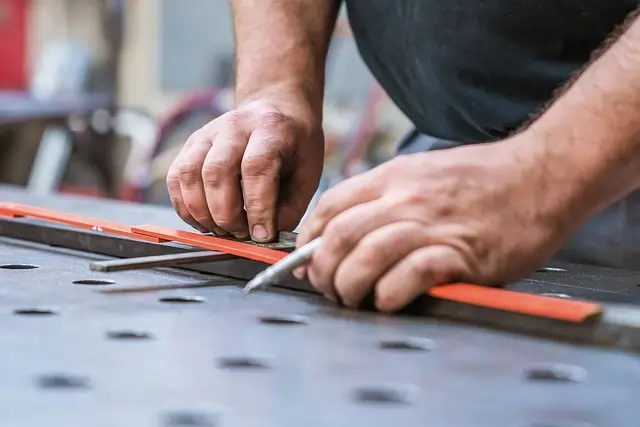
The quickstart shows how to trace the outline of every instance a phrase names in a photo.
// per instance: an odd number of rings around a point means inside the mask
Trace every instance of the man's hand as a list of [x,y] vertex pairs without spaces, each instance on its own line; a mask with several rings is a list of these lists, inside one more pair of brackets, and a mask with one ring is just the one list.
[[593,215],[640,187],[640,23],[637,12],[632,14],[583,72],[570,82],[552,104],[523,131],[503,141],[486,145],[477,145],[403,157],[340,184],[326,194],[299,234],[299,246],[322,234],[323,241],[307,268],[309,278],[319,291],[330,297],[338,294],[346,305],[355,307],[374,286],[377,308],[387,311],[400,309],[428,287],[455,281],[464,281],[482,284],[500,284],[526,276],[553,255],[572,234]]
[[509,141],[430,152],[399,157],[370,171],[340,183],[325,194],[300,231],[297,245],[301,246],[321,234],[324,239],[308,266],[296,272],[297,277],[307,276],[317,290],[335,301],[336,293],[345,305],[354,308],[374,289],[376,307],[383,311],[398,311],[431,286],[460,281],[492,285],[500,285],[528,274],[546,262],[562,244],[574,227],[569,211],[564,209],[562,182],[546,180],[551,175],[541,157],[528,147],[542,146],[526,132]]
[[217,234],[232,234],[240,239],[250,236],[258,242],[267,242],[275,238],[277,230],[291,230],[297,226],[318,186],[324,160],[324,138],[321,125],[324,99],[325,64],[329,43],[341,2],[337,0],[304,0],[293,2],[286,0],[231,0],[236,58],[235,99],[237,108],[206,125],[191,136],[170,168],[167,183],[173,206],[183,220],[202,232],[212,231]]
[[224,235],[230,233],[239,238],[251,236],[255,241],[266,242],[272,240],[278,230],[289,230],[298,225],[318,185],[323,166],[324,146],[322,127],[309,105],[280,87],[271,94],[263,94],[243,103],[236,109],[221,116],[194,133],[185,144],[169,170],[167,182],[170,197],[175,210],[184,221],[200,231]]

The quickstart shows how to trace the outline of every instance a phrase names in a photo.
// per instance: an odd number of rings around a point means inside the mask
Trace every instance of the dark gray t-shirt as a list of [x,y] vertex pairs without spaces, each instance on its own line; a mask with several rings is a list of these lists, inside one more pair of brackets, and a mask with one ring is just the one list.
[[390,96],[422,133],[444,139],[462,142],[477,142],[501,138],[518,127],[552,98],[553,91],[564,84],[572,74],[587,63],[592,52],[600,46],[614,29],[640,4],[639,0],[346,0],[348,15],[362,57],[375,76]]
[[[552,99],[554,91],[565,84],[573,74],[587,64],[591,55],[640,3],[636,0],[346,0],[350,22],[362,57],[382,86],[423,135],[412,143],[402,146],[403,152],[444,148],[464,144],[500,139],[519,127]],[[594,217],[567,242],[556,258],[566,261],[640,270],[640,191],[637,191]]]

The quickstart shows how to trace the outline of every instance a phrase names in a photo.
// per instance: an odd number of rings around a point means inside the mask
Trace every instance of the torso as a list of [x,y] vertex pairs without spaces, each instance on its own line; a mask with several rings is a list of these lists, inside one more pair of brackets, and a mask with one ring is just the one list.
[[501,138],[517,128],[551,99],[555,90],[563,85],[573,74],[587,63],[592,52],[598,48],[608,36],[640,3],[635,0],[346,0],[351,25],[363,59],[390,96],[422,133],[462,143],[479,142]]

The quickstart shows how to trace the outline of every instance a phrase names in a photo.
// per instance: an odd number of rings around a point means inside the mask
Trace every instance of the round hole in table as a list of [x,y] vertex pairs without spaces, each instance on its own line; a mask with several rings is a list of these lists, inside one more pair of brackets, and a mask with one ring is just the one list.
[[405,338],[382,340],[379,344],[380,348],[384,350],[414,351],[430,351],[434,349],[435,344],[432,340],[424,338],[412,337]]
[[39,268],[39,266],[34,264],[27,264],[13,263],[11,264],[4,264],[0,265],[1,270],[2,269],[9,270],[26,270],[35,269]]
[[159,301],[165,303],[183,303],[187,304],[192,303],[202,303],[206,301],[205,297],[193,296],[172,296],[168,297],[163,297],[159,298]]
[[33,316],[41,316],[56,315],[59,313],[53,309],[41,308],[37,308],[23,308],[14,310],[14,315]]
[[294,315],[267,315],[259,317],[259,319],[262,324],[281,326],[285,326],[304,325],[308,324],[308,320],[302,316]]
[[77,280],[73,281],[73,284],[79,285],[96,286],[101,286],[112,285],[116,283],[116,282],[112,280],[100,279],[79,279],[81,280]]

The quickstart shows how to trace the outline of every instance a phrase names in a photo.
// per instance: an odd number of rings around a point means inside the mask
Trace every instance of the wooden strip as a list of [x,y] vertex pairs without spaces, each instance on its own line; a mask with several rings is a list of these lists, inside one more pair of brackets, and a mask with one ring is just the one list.
[[132,231],[130,226],[125,225],[115,222],[56,211],[48,209],[16,203],[11,203],[5,202],[0,204],[0,211],[4,216],[37,218],[42,220],[69,225],[81,228],[113,234],[146,241],[154,243],[160,243],[168,241],[157,237],[136,234]]
[[204,235],[187,231],[173,229],[165,227],[146,225],[141,226],[134,226],[130,229],[135,233],[147,236],[151,236],[194,246],[205,249],[222,252],[240,257],[270,264],[274,264],[289,254],[280,251],[229,240],[212,236]]

